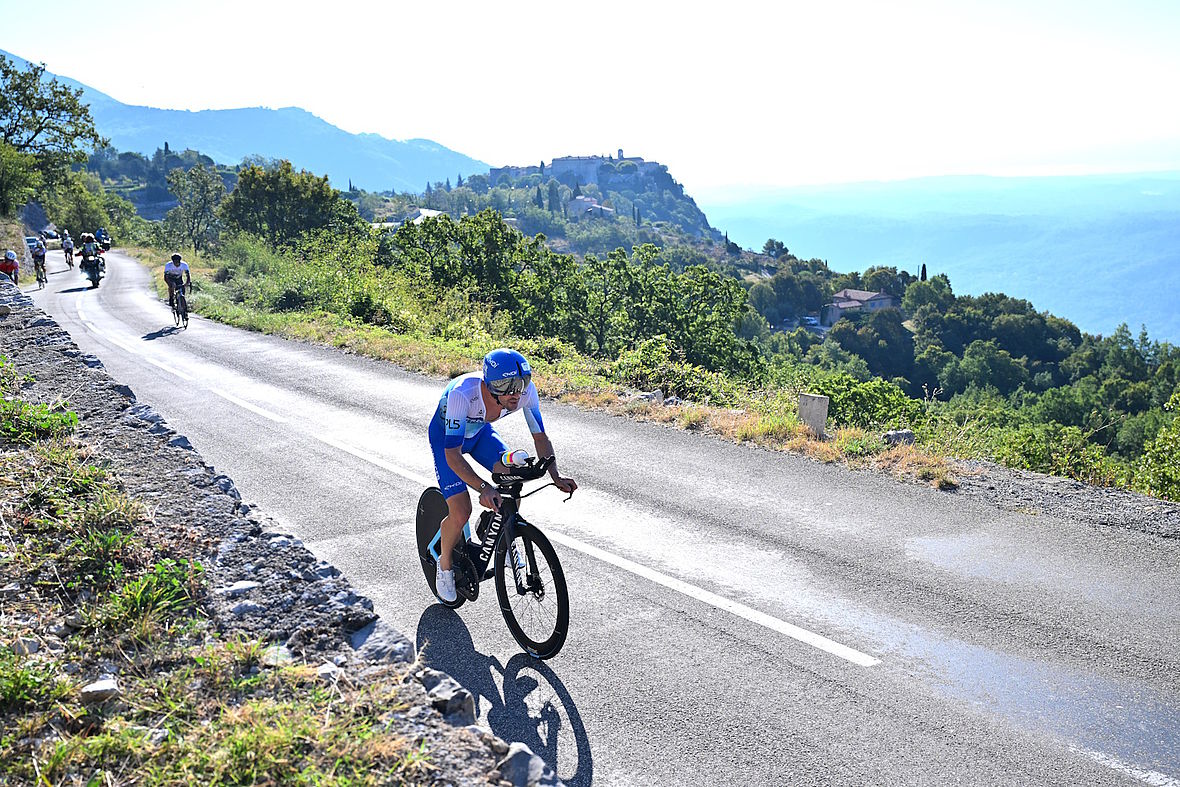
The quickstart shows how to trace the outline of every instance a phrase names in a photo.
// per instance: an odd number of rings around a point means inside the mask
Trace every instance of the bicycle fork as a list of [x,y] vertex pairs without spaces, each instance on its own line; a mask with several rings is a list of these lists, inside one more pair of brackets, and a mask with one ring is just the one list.
[[529,523],[517,514],[509,517],[505,525],[503,537],[508,539],[506,555],[507,568],[511,570],[518,594],[523,595],[529,593],[543,594],[544,590],[543,585],[539,580],[539,576],[536,566],[536,561],[531,541],[525,540],[522,555],[516,541],[516,531],[517,525],[522,524],[526,527],[530,527]]

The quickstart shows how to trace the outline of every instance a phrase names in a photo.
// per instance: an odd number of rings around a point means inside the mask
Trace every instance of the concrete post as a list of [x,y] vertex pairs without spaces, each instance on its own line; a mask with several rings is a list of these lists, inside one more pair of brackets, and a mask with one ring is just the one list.
[[829,397],[804,393],[800,394],[798,408],[800,420],[804,422],[816,437],[824,439],[826,435],[825,429],[829,405]]

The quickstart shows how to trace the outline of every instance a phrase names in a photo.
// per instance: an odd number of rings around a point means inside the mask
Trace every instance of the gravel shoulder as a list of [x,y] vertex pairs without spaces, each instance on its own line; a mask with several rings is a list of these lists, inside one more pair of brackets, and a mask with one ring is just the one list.
[[953,466],[960,485],[957,494],[981,498],[999,509],[1053,517],[1078,524],[1100,527],[1114,527],[1166,538],[1180,538],[1180,505],[1128,491],[1091,486],[1074,480],[1008,468],[993,463],[977,461],[954,461]]

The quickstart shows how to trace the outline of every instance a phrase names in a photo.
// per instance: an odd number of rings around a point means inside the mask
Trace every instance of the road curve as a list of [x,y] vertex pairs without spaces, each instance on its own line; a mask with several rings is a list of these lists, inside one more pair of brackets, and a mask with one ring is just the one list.
[[[564,562],[573,604],[571,633],[561,656],[543,665],[521,655],[500,618],[492,591],[455,613],[432,603],[416,558],[411,522],[418,493],[433,479],[424,429],[444,383],[335,350],[253,334],[194,317],[188,331],[175,331],[167,307],[148,292],[146,269],[112,251],[106,281],[94,291],[53,252],[47,289],[23,288],[116,378],[157,409],[254,504],[347,573],[380,614],[418,642],[428,663],[453,675],[478,698],[480,719],[504,738],[528,742],[570,785],[793,784],[1180,784],[1180,681],[1175,670],[1180,630],[1180,543],[1133,532],[1083,526],[1053,517],[1000,510],[974,499],[671,429],[544,402],[544,419],[565,471],[583,487],[568,503],[550,489],[526,501],[524,513],[550,533]],[[531,446],[522,419],[509,419],[501,429],[511,445]]]

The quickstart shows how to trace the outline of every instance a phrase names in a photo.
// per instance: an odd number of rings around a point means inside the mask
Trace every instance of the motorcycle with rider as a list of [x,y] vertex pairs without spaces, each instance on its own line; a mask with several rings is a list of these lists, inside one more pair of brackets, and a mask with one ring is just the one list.
[[91,282],[91,288],[96,288],[105,274],[105,260],[102,255],[102,248],[92,233],[85,233],[81,236],[82,244],[80,251],[81,259],[79,267],[81,271]]

